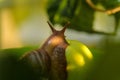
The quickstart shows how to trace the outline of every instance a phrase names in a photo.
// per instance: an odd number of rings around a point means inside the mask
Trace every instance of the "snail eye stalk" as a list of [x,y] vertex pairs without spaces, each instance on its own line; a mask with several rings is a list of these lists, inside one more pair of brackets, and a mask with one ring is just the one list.
[[47,22],[53,33],[57,31],[54,29],[52,24],[48,21]]

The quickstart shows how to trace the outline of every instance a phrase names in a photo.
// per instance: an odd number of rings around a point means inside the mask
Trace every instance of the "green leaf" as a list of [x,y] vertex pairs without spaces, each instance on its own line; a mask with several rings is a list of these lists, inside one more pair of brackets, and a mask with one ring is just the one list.
[[[94,18],[93,14],[94,12],[92,8],[90,8],[84,0],[62,0],[59,5],[60,6],[55,6],[55,8],[58,8],[56,9],[55,10],[53,6],[48,6],[48,9],[47,9],[49,17],[53,24],[54,23],[58,23],[63,24],[67,21],[70,21],[71,23],[70,27],[68,27],[79,31],[85,31],[92,32],[92,28],[93,16]],[[50,4],[49,2],[49,5],[52,4],[51,5],[55,4],[51,2]],[[88,13],[90,14],[87,14]]]
[[17,57],[15,58],[18,58],[24,54],[24,53],[32,50],[36,48],[37,47],[24,47],[20,48],[16,48],[4,49],[0,50],[0,54],[1,56],[4,55],[12,55]]
[[30,80],[35,80],[33,79],[32,79],[32,75],[28,74],[30,73],[32,72],[27,71],[29,72],[24,72],[27,70],[23,70],[27,68],[23,68],[25,67],[20,63],[19,62],[20,57],[25,53],[36,48],[37,47],[24,47],[22,48],[18,48],[4,49],[0,50],[0,80],[25,80],[29,79]]
[[100,3],[104,5],[103,6],[107,9],[112,9],[116,7],[120,6],[120,1],[118,0],[101,0]]
[[[86,0],[61,0],[61,1],[59,0],[51,0],[53,1],[49,2],[50,3],[48,4],[53,6],[48,6],[47,10],[49,17],[49,18],[53,24],[58,23],[63,25],[64,24],[68,21],[72,22],[71,23],[70,27],[69,28],[80,31],[83,31],[93,33],[111,34],[113,34],[117,31],[118,23],[120,17],[119,14],[120,12],[118,12],[114,14],[113,13],[113,18],[115,18],[114,25],[111,25],[111,29],[114,30],[109,32],[104,30],[106,30],[106,28],[105,26],[104,28],[104,24],[102,24],[98,22],[97,24],[101,24],[98,29],[105,28],[105,29],[99,30],[97,30],[93,28],[95,19],[95,14],[96,10],[91,7],[91,6],[87,4]],[[95,6],[96,5],[99,4],[103,6],[105,10],[109,10],[110,8],[110,10],[119,6],[120,4],[119,0],[91,0]],[[109,16],[111,19],[111,16],[107,15],[108,19],[108,20],[104,22],[105,21],[101,19],[103,22],[103,23],[107,23],[105,25],[108,26],[109,26],[109,23],[107,22],[111,22],[113,21],[109,20]],[[58,5],[55,5],[55,1],[58,4]],[[103,11],[102,13],[106,15],[105,11],[104,13]],[[59,4],[57,2],[59,1]]]
[[90,66],[93,59],[93,56],[89,49],[83,44],[78,41],[72,40],[68,40],[69,45],[66,50],[67,65],[68,76],[68,80],[75,80],[73,79],[77,80],[81,80],[79,79],[84,80],[86,78],[90,69]]

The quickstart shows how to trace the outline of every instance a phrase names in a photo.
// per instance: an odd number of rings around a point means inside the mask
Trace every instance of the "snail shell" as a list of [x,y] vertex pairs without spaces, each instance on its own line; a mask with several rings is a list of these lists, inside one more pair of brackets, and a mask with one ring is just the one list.
[[66,68],[67,64],[65,54],[65,50],[68,45],[68,44],[65,38],[64,33],[66,29],[66,27],[70,24],[68,23],[66,24],[63,29],[59,31],[54,29],[50,23],[48,21],[48,24],[50,27],[52,31],[52,35],[48,38],[42,46],[42,47],[36,50],[29,52],[23,56],[21,57],[21,61],[28,66],[32,68],[31,69],[35,74],[37,79],[40,80],[67,80],[67,73]]

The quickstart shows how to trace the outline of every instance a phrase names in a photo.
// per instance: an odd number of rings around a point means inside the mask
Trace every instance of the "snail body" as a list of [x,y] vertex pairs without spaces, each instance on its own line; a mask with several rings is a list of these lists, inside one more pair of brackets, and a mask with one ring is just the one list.
[[63,29],[59,31],[54,29],[50,23],[48,22],[49,25],[52,31],[52,35],[48,38],[42,46],[42,47],[36,50],[29,52],[23,56],[22,55],[21,61],[22,59],[23,63],[31,66],[31,68],[35,74],[38,80],[67,80],[67,73],[66,68],[67,64],[65,54],[65,50],[68,45],[68,44],[65,38],[64,33],[69,23],[66,24]]

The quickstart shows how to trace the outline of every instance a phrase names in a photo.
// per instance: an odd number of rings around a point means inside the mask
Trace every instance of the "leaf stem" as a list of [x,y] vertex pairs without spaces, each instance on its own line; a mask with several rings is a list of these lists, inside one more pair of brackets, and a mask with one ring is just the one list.
[[97,11],[104,12],[110,15],[113,14],[118,13],[116,12],[120,12],[120,6],[116,7],[112,9],[108,10],[101,9],[96,7],[91,0],[86,0],[87,4],[92,8]]

